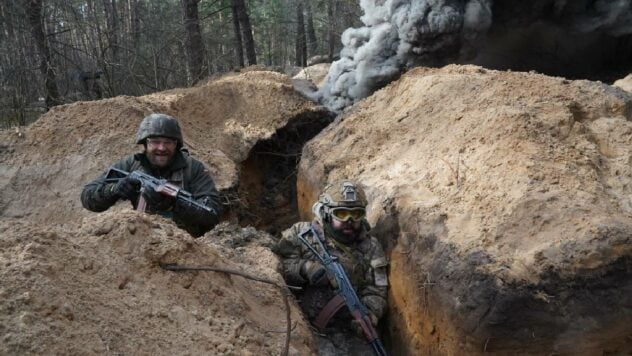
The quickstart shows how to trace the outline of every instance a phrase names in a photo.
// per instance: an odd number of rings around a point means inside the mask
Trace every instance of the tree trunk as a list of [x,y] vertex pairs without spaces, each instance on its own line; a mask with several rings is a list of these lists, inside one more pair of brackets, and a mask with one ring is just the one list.
[[118,63],[119,42],[118,39],[119,34],[118,23],[118,16],[116,0],[103,0],[103,4],[106,17],[106,35],[108,42],[108,48],[111,54],[111,59],[115,62],[113,63]]
[[252,28],[245,4],[244,0],[233,0],[233,5],[236,9],[242,31],[247,60],[248,60],[248,65],[253,65],[257,64],[256,54],[255,49],[255,44],[252,32]]
[[129,27],[131,35],[132,43],[132,48],[137,48],[139,40],[140,34],[140,22],[139,5],[138,0],[128,0],[129,23]]
[[2,20],[2,37],[7,41],[12,41],[14,38],[14,32],[13,27],[9,20],[12,15],[8,10],[5,6],[8,6],[4,2],[0,2],[0,20]]
[[189,75],[192,82],[195,82],[204,77],[205,73],[204,58],[204,45],[199,24],[198,7],[199,0],[182,0],[183,18],[186,36],[186,41],[187,57],[189,69]]
[[46,95],[46,107],[50,108],[61,103],[57,85],[55,71],[52,64],[50,52],[43,26],[42,15],[42,0],[25,0],[26,10],[27,15],[31,29],[31,33],[39,51],[40,61],[40,70],[45,79]]
[[296,43],[296,58],[295,65],[305,67],[306,65],[307,49],[306,40],[304,19],[303,10],[303,5],[301,0],[297,2],[296,14],[297,18]]
[[271,33],[268,33],[267,37],[266,35],[267,55],[267,64],[268,66],[272,66],[273,64],[273,58],[272,53],[273,49],[272,40],[273,37]]
[[336,38],[335,37],[335,29],[334,8],[334,4],[333,0],[328,0],[327,6],[328,24],[328,53],[329,61],[332,62],[334,57],[335,45]]
[[[90,61],[96,61],[97,70],[107,71],[107,61],[105,57],[105,46],[103,42],[99,12],[96,5],[93,0],[88,0],[86,1],[88,12],[87,16],[92,18],[92,23],[90,27],[91,30],[88,36],[92,47]],[[85,94],[87,98],[91,98],[95,96],[99,98],[100,93],[98,92],[93,93],[87,88]]]
[[[110,53],[110,58],[109,65],[103,68],[110,91],[109,95],[114,96],[119,93],[118,86],[119,81],[117,68],[120,66],[119,46],[119,40],[118,17],[116,0],[103,0],[103,4],[106,18],[106,36],[108,43],[105,51]],[[106,52],[102,55],[106,56]]]
[[[6,44],[6,48],[13,48],[13,51],[1,51],[0,56],[0,85],[3,85],[0,89],[5,97],[1,98],[0,111],[7,110],[7,114],[0,117],[0,124],[10,124],[25,125],[25,112],[26,102],[24,92],[25,83],[24,76],[25,70],[28,66],[25,62],[28,57],[23,53],[25,41],[19,41],[23,36],[15,36],[15,31],[10,18],[16,15],[11,13],[4,2],[0,2],[0,43]],[[7,97],[11,97],[10,106],[8,103]],[[7,105],[9,109],[5,109],[4,105]]]
[[307,22],[307,43],[309,52],[309,56],[314,56],[318,54],[318,45],[315,28],[314,27],[313,16],[310,2],[306,2]]
[[237,62],[240,68],[242,68],[245,66],[244,61],[244,56],[242,40],[238,11],[236,4],[235,6],[235,1],[233,1],[232,10],[233,17],[233,21],[235,36],[235,54],[237,58]]

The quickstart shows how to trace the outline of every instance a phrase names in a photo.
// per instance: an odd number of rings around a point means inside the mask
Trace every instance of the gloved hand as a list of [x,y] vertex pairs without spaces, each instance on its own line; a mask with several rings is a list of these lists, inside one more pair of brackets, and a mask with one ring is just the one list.
[[[364,337],[364,332],[361,325],[359,321],[355,319],[353,319],[351,325],[357,336]],[[373,327],[377,327],[378,321],[377,317],[370,311],[368,311],[368,316]]]
[[145,187],[142,192],[142,195],[146,202],[149,208],[154,211],[168,211],[172,209],[176,200],[172,197],[168,196],[156,191],[150,187]]
[[301,276],[307,280],[310,285],[319,285],[323,286],[329,283],[324,266],[320,262],[310,261],[306,261],[301,267],[300,272]]
[[112,194],[120,199],[124,199],[129,200],[133,198],[139,191],[141,186],[141,182],[138,179],[127,177],[121,179],[115,184],[113,184],[110,188]]

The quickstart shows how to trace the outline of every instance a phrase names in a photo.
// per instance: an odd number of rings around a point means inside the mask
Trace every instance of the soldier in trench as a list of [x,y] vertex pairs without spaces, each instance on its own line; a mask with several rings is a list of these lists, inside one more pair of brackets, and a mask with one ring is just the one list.
[[386,312],[387,304],[387,290],[388,284],[386,271],[387,263],[383,249],[379,241],[368,233],[370,228],[365,216],[367,201],[363,190],[352,181],[343,181],[326,187],[313,207],[314,222],[298,222],[282,233],[281,239],[274,247],[274,251],[281,257],[284,276],[287,284],[304,287],[297,296],[302,309],[306,316],[321,332],[315,336],[319,355],[372,355],[372,349],[364,338],[358,324],[353,320],[347,309],[343,307],[334,316],[325,306],[335,296],[331,278],[318,260],[298,238],[299,234],[309,229],[311,224],[324,233],[324,243],[332,256],[337,256],[344,268],[358,296],[368,309],[371,321],[375,327]]
[[101,212],[108,209],[120,200],[129,200],[136,209],[141,193],[147,205],[146,209],[148,213],[159,214],[165,217],[172,218],[176,225],[185,230],[195,237],[202,235],[213,228],[218,222],[220,205],[218,194],[213,181],[208,171],[202,163],[189,155],[183,147],[183,139],[179,124],[175,118],[165,114],[155,113],[144,118],[139,127],[136,137],[136,143],[144,146],[143,152],[130,155],[114,163],[113,167],[128,172],[139,170],[156,178],[163,179],[189,192],[197,203],[212,208],[206,210],[190,204],[185,204],[180,201],[156,191],[147,186],[141,191],[141,181],[128,176],[114,182],[106,182],[107,171],[84,187],[81,196],[82,205],[90,211]]

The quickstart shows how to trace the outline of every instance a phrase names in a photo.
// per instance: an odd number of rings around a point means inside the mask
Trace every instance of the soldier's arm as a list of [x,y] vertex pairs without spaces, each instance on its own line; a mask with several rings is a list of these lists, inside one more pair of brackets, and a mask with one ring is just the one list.
[[308,281],[301,275],[301,267],[307,260],[303,258],[303,248],[301,243],[298,239],[299,234],[310,226],[308,222],[299,222],[283,232],[281,238],[277,244],[273,247],[273,251],[281,258],[282,272],[288,284],[298,286],[306,285]]
[[[84,186],[81,195],[81,201],[84,208],[94,212],[101,212],[107,210],[116,203],[120,198],[113,193],[113,189],[116,185],[116,183],[106,183],[105,181],[107,170],[97,178]],[[131,157],[127,157],[113,164],[113,167],[126,171],[128,171],[131,166],[130,161]]]
[[208,171],[203,164],[193,159],[192,163],[190,183],[188,183],[187,188],[193,199],[199,203],[212,209],[211,212],[189,204],[177,200],[174,209],[174,218],[181,222],[196,232],[195,235],[200,236],[214,227],[219,222],[220,208],[219,196],[214,183]]
[[382,318],[386,311],[387,307],[388,280],[387,275],[387,261],[382,246],[376,238],[371,236],[371,244],[369,252],[366,256],[370,265],[369,276],[367,276],[368,282],[359,293],[361,299],[367,307],[378,319]]

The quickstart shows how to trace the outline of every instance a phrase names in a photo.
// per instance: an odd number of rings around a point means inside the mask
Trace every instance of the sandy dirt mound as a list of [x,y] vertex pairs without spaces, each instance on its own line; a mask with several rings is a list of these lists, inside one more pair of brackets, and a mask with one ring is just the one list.
[[629,74],[629,75],[622,79],[615,81],[613,85],[621,88],[629,92],[632,92],[632,74]]
[[[184,355],[188,354],[277,355],[284,351],[287,322],[283,295],[280,288],[234,275],[207,271],[177,272],[161,269],[161,264],[207,265],[243,271],[255,277],[281,282],[277,258],[269,251],[272,236],[252,228],[244,229],[224,223],[197,240],[162,218],[132,212],[125,201],[104,213],[96,214],[82,209],[79,199],[81,188],[116,160],[137,150],[133,139],[141,119],[151,112],[166,112],[180,119],[186,147],[209,167],[230,214],[223,218],[244,223],[241,217],[257,214],[263,196],[275,197],[264,208],[273,212],[266,215],[269,221],[275,218],[274,212],[295,220],[296,203],[276,195],[295,193],[296,162],[304,143],[332,121],[330,113],[296,93],[288,76],[263,71],[251,71],[219,78],[194,88],[173,90],[140,97],[120,97],[92,102],[81,102],[54,108],[29,127],[0,132],[0,270],[2,281],[0,285],[0,354],[109,354]],[[311,334],[292,298],[290,354],[302,355],[311,353]],[[265,181],[277,182],[264,188]]]
[[566,80],[530,73],[489,71],[476,66],[450,66],[440,69],[415,69],[346,112],[304,148],[298,180],[299,206],[305,217],[318,189],[326,182],[349,176],[366,185],[370,199],[369,218],[391,251],[391,325],[398,354],[468,354],[489,352],[517,354],[631,352],[629,326],[632,322],[632,145],[632,96],[621,89],[595,82]]
[[[2,283],[0,293],[3,301],[0,305],[0,354],[75,354],[92,355],[115,354],[176,355],[226,354],[243,355],[278,355],[284,349],[286,318],[281,290],[274,286],[249,280],[240,276],[211,272],[174,272],[161,269],[160,264],[206,265],[241,271],[281,283],[283,278],[276,272],[278,260],[261,242],[272,239],[267,234],[224,224],[200,239],[193,239],[162,218],[128,211],[123,212],[108,212],[84,219],[76,229],[44,228],[9,219],[0,220],[0,258]],[[295,304],[291,301],[292,331],[290,354],[303,355],[310,352],[311,335]],[[227,247],[229,241],[241,241],[229,256],[217,251]]]
[[326,75],[328,74],[331,63],[320,63],[302,69],[298,74],[293,77],[293,79],[302,79],[311,81],[316,87],[321,88],[325,81]]
[[[78,198],[83,185],[105,170],[112,162],[138,150],[134,143],[134,137],[141,119],[151,112],[165,112],[179,118],[182,127],[185,143],[193,155],[207,164],[219,190],[224,192],[225,205],[240,201],[234,194],[238,189],[243,164],[256,144],[275,140],[277,132],[290,126],[294,131],[298,126],[303,129],[297,140],[300,149],[303,143],[330,122],[330,114],[294,91],[291,81],[288,77],[277,73],[262,71],[250,71],[245,73],[230,75],[194,88],[171,90],[141,97],[120,97],[92,102],[82,102],[56,107],[18,134],[14,130],[0,132],[0,211],[3,216],[14,217],[28,216],[31,221],[65,223],[92,214],[82,209]],[[259,202],[253,202],[250,206],[240,205],[241,209],[257,209]]]

